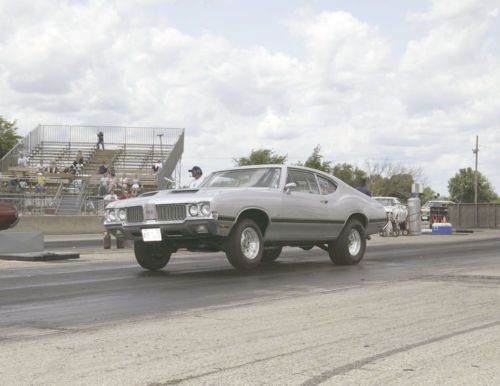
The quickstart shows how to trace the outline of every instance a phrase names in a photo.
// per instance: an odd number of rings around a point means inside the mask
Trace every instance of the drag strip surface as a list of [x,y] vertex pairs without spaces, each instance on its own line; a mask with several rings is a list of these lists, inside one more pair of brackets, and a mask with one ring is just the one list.
[[375,282],[392,282],[433,275],[439,275],[440,271],[467,267],[478,268],[498,261],[500,240],[491,240],[438,244],[380,245],[369,246],[366,257],[359,266],[341,267],[332,264],[326,253],[316,248],[310,251],[295,249],[286,249],[276,263],[263,266],[254,272],[242,273],[234,270],[227,261],[224,254],[187,254],[173,257],[163,272],[146,272],[136,264],[131,250],[121,251],[115,259],[95,262],[83,256],[81,261],[56,262],[28,268],[12,268],[0,270],[0,326],[27,326],[41,328],[60,328],[92,323],[116,321],[132,318],[199,308],[246,302],[254,302],[268,298],[298,296],[313,291],[326,291],[365,285]]

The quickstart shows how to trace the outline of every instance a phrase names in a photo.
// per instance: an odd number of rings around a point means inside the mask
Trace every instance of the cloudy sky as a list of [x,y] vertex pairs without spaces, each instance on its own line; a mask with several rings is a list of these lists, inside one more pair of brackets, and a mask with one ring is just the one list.
[[56,1],[0,0],[0,116],[17,121],[21,134],[26,134],[39,123],[182,127],[186,129],[186,146],[183,161],[186,177],[188,167],[198,163],[206,172],[233,165],[233,158],[248,155],[252,149],[265,147],[288,156],[290,164],[305,160],[318,143],[326,159],[334,163],[348,162],[363,167],[366,161],[393,161],[424,169],[427,184],[442,194],[447,194],[447,181],[460,168],[474,165],[473,149],[476,134],[480,140],[480,170],[500,192],[500,0],[367,0],[363,1],[315,0],[232,1],[228,0],[76,0]]

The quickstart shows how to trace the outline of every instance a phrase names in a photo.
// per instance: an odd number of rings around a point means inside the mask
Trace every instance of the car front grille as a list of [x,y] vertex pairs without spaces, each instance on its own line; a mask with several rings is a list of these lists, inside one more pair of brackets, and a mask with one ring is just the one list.
[[186,217],[186,206],[182,204],[171,204],[167,205],[156,205],[157,216],[158,221],[183,221]]
[[127,222],[130,223],[136,223],[143,222],[144,218],[143,210],[142,206],[137,206],[135,207],[131,207],[127,208]]

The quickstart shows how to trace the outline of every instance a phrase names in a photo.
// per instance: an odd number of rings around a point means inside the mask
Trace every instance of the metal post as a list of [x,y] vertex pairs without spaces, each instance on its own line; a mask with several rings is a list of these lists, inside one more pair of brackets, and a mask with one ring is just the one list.
[[162,142],[162,138],[164,134],[162,133],[156,135],[159,137],[160,143],[160,154],[162,162],[163,164],[163,153]]
[[474,184],[474,203],[477,204],[478,198],[478,154],[479,150],[478,145],[478,136],[476,136],[476,145],[474,149],[473,148],[473,152],[475,155],[475,165]]

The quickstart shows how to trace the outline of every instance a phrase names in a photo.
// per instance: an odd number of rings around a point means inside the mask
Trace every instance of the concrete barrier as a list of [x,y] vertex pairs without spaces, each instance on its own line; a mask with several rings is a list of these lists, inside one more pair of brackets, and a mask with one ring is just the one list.
[[41,232],[46,235],[84,234],[94,234],[103,232],[104,229],[102,216],[21,216],[18,224],[14,228],[1,232]]

